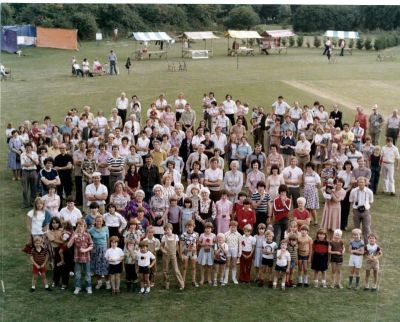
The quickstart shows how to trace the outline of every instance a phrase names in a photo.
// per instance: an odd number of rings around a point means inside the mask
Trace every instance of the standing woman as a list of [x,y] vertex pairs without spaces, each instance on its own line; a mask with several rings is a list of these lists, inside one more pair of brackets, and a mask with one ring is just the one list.
[[257,192],[257,185],[259,181],[265,182],[265,174],[261,171],[259,170],[260,166],[260,161],[255,159],[251,163],[251,171],[247,174],[246,185],[245,185],[249,190],[251,195],[252,194],[256,192]]
[[169,201],[163,195],[163,186],[157,183],[153,188],[154,195],[150,198],[150,207],[151,221],[152,225],[156,227],[160,227],[156,234],[162,234],[162,228],[165,223],[167,223],[167,218],[169,207]]
[[280,172],[279,167],[275,164],[271,166],[270,175],[267,177],[266,182],[266,191],[270,194],[271,200],[274,200],[279,194],[278,190],[279,190],[280,185],[286,184],[285,183],[283,176]]
[[[28,220],[27,218],[28,242],[28,244],[32,244],[32,238],[36,236],[45,237],[44,235],[47,231],[51,220],[51,214],[45,210],[45,204],[42,198],[37,197],[34,202],[33,207],[34,208],[27,213]],[[49,248],[45,246],[45,248]]]
[[212,223],[216,216],[216,207],[215,202],[210,199],[210,190],[204,186],[200,191],[200,200],[198,201],[198,205],[193,205],[193,208],[197,208],[195,231],[200,234],[204,232],[204,230],[206,223]]
[[239,163],[239,171],[241,171],[244,173],[246,173],[247,168],[246,161],[247,157],[253,152],[251,147],[247,141],[246,135],[245,137],[244,135],[241,139],[239,144],[237,148],[237,155]]
[[226,191],[232,204],[236,202],[238,194],[242,190],[243,184],[243,173],[239,171],[239,162],[235,160],[231,162],[230,167],[231,171],[226,172],[225,174],[223,187]]
[[176,116],[172,111],[171,105],[167,105],[161,117],[162,121],[163,120],[170,130],[171,131],[175,128]]
[[21,159],[20,157],[22,153],[21,149],[22,147],[22,142],[19,137],[19,132],[15,130],[14,129],[11,133],[12,137],[10,139],[8,144],[9,148],[8,159],[8,167],[12,170],[13,174],[12,180],[20,180],[21,178]]
[[233,160],[237,160],[238,159],[237,154],[238,143],[236,134],[234,133],[232,133],[229,137],[229,139],[227,144],[225,147],[225,155],[226,161],[227,161],[229,165]]
[[[334,231],[340,228],[341,224],[341,201],[346,197],[346,192],[343,188],[344,184],[344,180],[341,178],[339,178],[334,181],[336,181],[335,188],[330,194],[330,199],[326,199],[325,202],[321,224],[321,228],[322,228],[328,231]],[[323,192],[325,192],[325,188],[323,188]]]
[[231,123],[231,126],[235,125],[235,118],[234,118],[236,111],[237,113],[237,108],[236,104],[232,99],[231,95],[227,94],[226,97],[225,101],[221,104],[223,104],[223,108],[225,112],[225,114],[229,119]]
[[95,217],[94,226],[88,231],[92,238],[94,247],[91,252],[91,272],[96,276],[97,282],[96,289],[100,289],[104,283],[104,276],[106,279],[106,289],[110,289],[110,283],[107,278],[108,272],[108,265],[105,256],[105,251],[106,253],[109,237],[109,231],[108,227],[104,225],[104,221],[102,215],[99,214]]
[[114,204],[116,207],[116,211],[122,215],[123,216],[125,216],[125,211],[126,207],[130,200],[130,196],[129,195],[126,191],[124,182],[122,181],[117,181],[114,186],[114,193],[111,194],[110,198],[110,202]]
[[304,190],[303,194],[306,199],[306,206],[305,206],[312,216],[312,219],[315,227],[318,223],[317,216],[317,211],[319,208],[319,201],[318,190],[321,186],[321,181],[320,177],[314,170],[314,165],[310,162],[306,164],[306,170],[304,174],[303,180],[304,184]]
[[280,119],[281,118],[277,117],[273,126],[271,127],[270,132],[270,144],[272,148],[272,145],[280,146],[281,140],[281,126]]
[[351,180],[353,176],[352,169],[353,171],[353,166],[351,162],[352,161],[345,161],[344,163],[343,170],[339,171],[337,177],[343,179],[344,182],[343,187],[346,192],[346,194],[344,198],[341,202],[341,213],[340,228],[342,231],[346,231],[348,222],[348,218],[350,210],[351,205],[349,199],[352,186]]
[[57,189],[56,186],[52,184],[48,186],[48,194],[44,195],[42,198],[45,204],[45,210],[49,212],[50,213],[52,217],[59,217],[59,210],[60,204],[61,202],[60,197],[57,193]]
[[274,144],[271,144],[270,151],[267,158],[267,172],[268,174],[270,170],[273,165],[277,165],[281,172],[284,168],[284,160],[282,156],[278,151],[278,145]]

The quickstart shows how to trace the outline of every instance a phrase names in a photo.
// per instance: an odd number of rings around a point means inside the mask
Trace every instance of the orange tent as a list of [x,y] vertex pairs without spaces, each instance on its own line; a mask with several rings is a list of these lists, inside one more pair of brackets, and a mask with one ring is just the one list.
[[37,33],[36,46],[39,47],[57,48],[64,49],[78,50],[77,45],[77,29],[71,29],[49,28],[37,27]]

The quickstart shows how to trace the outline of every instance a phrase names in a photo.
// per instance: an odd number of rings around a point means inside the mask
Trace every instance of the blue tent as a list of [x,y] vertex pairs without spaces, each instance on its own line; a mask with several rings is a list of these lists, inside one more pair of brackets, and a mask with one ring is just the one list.
[[15,53],[17,50],[17,32],[13,30],[9,29],[3,29],[2,27],[1,34],[1,40],[0,44],[1,46],[1,51],[5,51],[11,53]]
[[36,40],[36,27],[31,25],[14,25],[12,26],[4,26],[3,28],[5,29],[12,30],[17,32],[17,43],[18,47],[22,47],[35,46]]

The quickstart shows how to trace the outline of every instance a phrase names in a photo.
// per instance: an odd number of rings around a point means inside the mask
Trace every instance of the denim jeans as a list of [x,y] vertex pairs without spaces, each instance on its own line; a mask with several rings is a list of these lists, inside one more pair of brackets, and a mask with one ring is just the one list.
[[91,277],[90,262],[86,263],[75,263],[75,287],[80,288],[81,288],[81,278],[82,270],[85,270],[85,275],[86,287],[91,287]]

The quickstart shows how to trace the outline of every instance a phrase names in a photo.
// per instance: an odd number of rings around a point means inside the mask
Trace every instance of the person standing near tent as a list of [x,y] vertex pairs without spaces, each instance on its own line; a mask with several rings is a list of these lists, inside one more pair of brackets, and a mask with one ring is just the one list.
[[114,70],[116,75],[118,74],[117,69],[117,65],[116,67],[117,61],[117,56],[113,50],[110,50],[110,55],[109,53],[108,58],[110,69],[110,74],[112,75]]
[[118,28],[116,27],[114,27],[113,32],[113,40],[116,41],[117,41],[118,37]]
[[341,48],[340,56],[344,56],[344,51],[346,44],[345,40],[344,39],[340,39],[339,44],[340,50]]
[[325,48],[323,54],[324,55],[329,54],[330,48],[331,50],[332,43],[329,37],[328,37],[326,41],[325,42]]

